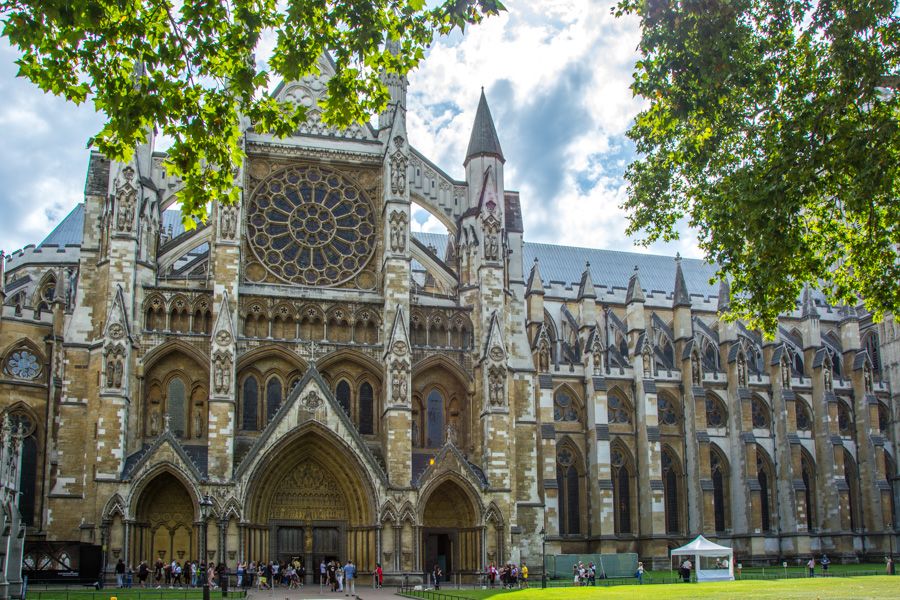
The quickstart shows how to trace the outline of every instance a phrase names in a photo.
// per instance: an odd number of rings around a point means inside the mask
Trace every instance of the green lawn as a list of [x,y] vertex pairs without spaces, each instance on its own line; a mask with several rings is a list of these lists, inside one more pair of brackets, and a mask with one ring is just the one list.
[[539,600],[601,599],[605,600],[680,599],[751,600],[755,599],[774,600],[862,600],[900,597],[900,577],[872,576],[868,577],[853,577],[802,579],[769,581],[751,580],[718,583],[596,587],[574,587],[543,590],[537,589],[505,592],[501,590],[441,590],[442,594],[477,599],[503,595],[502,600],[525,600],[533,598]]

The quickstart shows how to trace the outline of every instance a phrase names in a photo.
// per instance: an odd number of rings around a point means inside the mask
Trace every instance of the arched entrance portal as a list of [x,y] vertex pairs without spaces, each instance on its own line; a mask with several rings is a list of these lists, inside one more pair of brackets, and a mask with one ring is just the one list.
[[452,480],[446,480],[438,485],[429,495],[424,507],[422,537],[422,564],[428,574],[432,573],[435,564],[440,565],[445,580],[456,579],[457,574],[465,578],[478,572],[480,568],[483,539],[483,529],[478,526],[477,511],[472,499],[459,484]]
[[195,532],[195,507],[192,497],[181,481],[170,472],[164,471],[150,480],[140,493],[137,503],[136,516],[132,537],[132,554],[130,564],[137,565],[141,560],[145,560],[151,568],[158,559],[168,562],[174,559],[180,562],[190,559],[196,559],[198,550]]
[[374,521],[374,491],[360,463],[346,445],[329,431],[316,424],[309,424],[275,447],[255,469],[255,475],[249,482],[248,513],[249,524],[245,527],[244,556],[247,561],[272,560],[299,561],[306,566],[308,575],[318,572],[318,565],[324,559],[352,560],[361,572],[374,570],[376,557],[376,527]]

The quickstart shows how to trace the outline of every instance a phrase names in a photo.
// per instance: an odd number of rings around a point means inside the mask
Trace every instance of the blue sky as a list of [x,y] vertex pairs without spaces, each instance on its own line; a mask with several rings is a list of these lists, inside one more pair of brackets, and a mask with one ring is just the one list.
[[[464,175],[462,164],[481,87],[485,89],[507,162],[505,170],[506,187],[521,192],[526,240],[548,243],[699,256],[694,233],[684,229],[681,240],[644,249],[625,235],[625,214],[619,207],[627,195],[622,175],[633,154],[633,144],[623,135],[641,107],[629,88],[640,33],[636,19],[615,19],[610,13],[611,2],[592,0],[506,0],[507,13],[435,43],[421,67],[410,75],[408,118],[410,142],[456,179]],[[86,140],[101,127],[102,119],[87,106],[77,107],[41,93],[28,82],[15,78],[15,53],[3,43],[0,47],[0,128],[5,142],[0,146],[0,215],[0,249],[10,251],[41,240],[82,198],[88,155]],[[439,232],[440,226],[433,217],[417,228]]]

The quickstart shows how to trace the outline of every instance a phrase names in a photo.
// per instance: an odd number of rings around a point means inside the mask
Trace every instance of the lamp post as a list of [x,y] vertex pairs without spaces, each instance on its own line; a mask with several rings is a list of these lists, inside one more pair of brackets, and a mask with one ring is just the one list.
[[206,560],[207,519],[209,517],[213,502],[209,495],[205,495],[199,500],[199,505],[201,516],[201,528],[199,548],[200,550],[200,563],[198,566],[198,572],[203,579],[202,584],[202,596],[203,600],[210,600],[209,582],[208,575],[204,567]]
[[542,589],[545,589],[547,587],[546,566],[545,553],[546,537],[546,533],[545,528],[542,528],[540,532],[542,539]]

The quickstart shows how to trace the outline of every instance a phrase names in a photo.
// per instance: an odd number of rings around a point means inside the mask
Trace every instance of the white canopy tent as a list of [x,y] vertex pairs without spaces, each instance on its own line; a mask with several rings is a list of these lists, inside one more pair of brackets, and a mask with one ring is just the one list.
[[[708,540],[703,535],[699,535],[692,542],[671,551],[671,556],[685,556],[693,560],[693,565],[696,570],[697,581],[727,581],[734,580],[733,553],[732,548],[719,545]],[[711,561],[717,559],[716,564]]]

